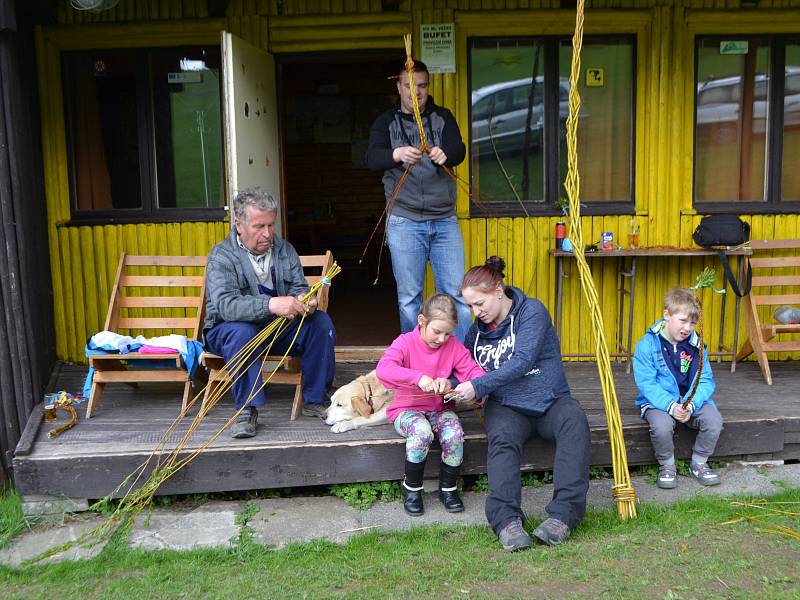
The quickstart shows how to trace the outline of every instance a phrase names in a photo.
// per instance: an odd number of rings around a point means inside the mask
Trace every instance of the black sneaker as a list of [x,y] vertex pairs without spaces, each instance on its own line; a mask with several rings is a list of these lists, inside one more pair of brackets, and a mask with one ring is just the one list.
[[324,420],[327,416],[326,410],[328,410],[324,404],[318,404],[304,403],[301,413],[304,416],[313,417],[317,417]]
[[555,546],[560,544],[568,539],[570,535],[570,530],[568,526],[560,520],[553,518],[548,518],[543,522],[534,530],[534,534],[539,540],[548,545]]
[[250,406],[244,408],[234,422],[231,428],[231,438],[250,438],[255,436],[258,419],[258,413],[255,407]]
[[720,478],[718,474],[714,473],[707,463],[698,464],[693,462],[690,467],[690,476],[698,481],[703,485],[708,486],[712,486],[720,484]]
[[514,552],[525,550],[531,548],[532,544],[532,540],[524,529],[521,519],[517,518],[506,525],[498,534],[499,540],[505,551]]
[[673,489],[677,487],[677,471],[675,465],[660,465],[656,482],[658,487],[662,489]]

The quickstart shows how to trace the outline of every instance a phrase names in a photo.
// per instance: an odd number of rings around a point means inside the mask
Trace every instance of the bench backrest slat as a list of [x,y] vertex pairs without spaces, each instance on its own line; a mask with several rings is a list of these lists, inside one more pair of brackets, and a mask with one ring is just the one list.
[[[168,333],[174,330],[186,330],[190,339],[197,339],[201,331],[203,307],[205,295],[205,271],[207,256],[162,256],[128,255],[123,253],[120,258],[104,329],[111,331],[130,330],[131,334],[146,330],[163,330]],[[140,274],[144,268],[146,275]],[[175,273],[180,268],[182,273]]]

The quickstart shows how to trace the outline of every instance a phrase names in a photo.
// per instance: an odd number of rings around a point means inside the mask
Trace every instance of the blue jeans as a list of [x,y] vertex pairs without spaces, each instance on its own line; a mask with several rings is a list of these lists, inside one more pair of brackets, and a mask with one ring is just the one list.
[[471,312],[458,292],[465,270],[463,240],[456,216],[433,220],[417,221],[391,214],[388,219],[387,239],[391,254],[393,271],[396,281],[401,329],[403,333],[414,330],[423,301],[422,297],[426,267],[429,260],[433,271],[435,287],[437,292],[450,294],[456,302],[458,321],[454,334],[462,343],[471,323]]

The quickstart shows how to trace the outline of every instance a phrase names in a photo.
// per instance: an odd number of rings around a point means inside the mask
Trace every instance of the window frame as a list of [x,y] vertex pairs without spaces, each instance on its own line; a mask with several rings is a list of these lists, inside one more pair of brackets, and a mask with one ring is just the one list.
[[227,21],[221,18],[208,18],[189,22],[155,21],[119,24],[99,23],[65,26],[45,26],[35,29],[36,42],[37,82],[39,92],[38,107],[42,136],[42,159],[45,172],[44,182],[45,194],[48,200],[48,224],[56,228],[76,226],[132,223],[177,222],[222,222],[228,219],[227,213],[211,218],[202,218],[184,215],[178,220],[164,216],[100,219],[94,218],[78,221],[71,221],[70,194],[67,167],[66,125],[64,119],[64,93],[61,75],[61,53],[76,50],[94,50],[113,49],[220,45],[221,39],[220,32],[226,29]]
[[[173,46],[153,46],[106,48],[91,48],[62,51],[59,56],[63,95],[63,114],[65,131],[70,217],[69,224],[81,225],[115,223],[130,223],[220,221],[228,215],[224,204],[217,208],[159,208],[158,203],[158,188],[154,101],[152,86],[152,52],[168,48],[211,47],[215,44],[205,44],[191,45],[181,44]],[[66,84],[74,74],[67,59],[69,55],[94,52],[117,53],[131,55],[136,65],[135,81],[136,112],[139,158],[140,208],[124,209],[82,210],[78,208],[75,171],[75,151],[72,122],[75,97]],[[220,72],[220,120],[225,119],[222,112],[223,100],[222,77]],[[225,177],[224,155],[221,167],[223,180]]]
[[[691,184],[693,209],[699,213],[714,214],[734,212],[740,214],[800,214],[800,200],[783,200],[781,195],[783,160],[784,106],[786,42],[800,43],[800,34],[792,33],[760,33],[751,31],[747,33],[698,33],[694,34],[693,51],[692,105],[692,177]],[[697,160],[698,150],[697,117],[698,110],[697,95],[700,41],[721,41],[734,38],[752,40],[757,39],[769,41],[770,54],[767,114],[767,140],[765,162],[765,198],[764,202],[742,201],[697,201]]]
[[[469,216],[474,218],[517,217],[533,216],[557,216],[563,213],[555,204],[562,195],[562,185],[560,169],[559,118],[560,99],[559,50],[561,42],[571,39],[568,34],[517,35],[497,35],[471,34],[466,36],[467,98],[472,96],[472,44],[475,39],[487,40],[518,39],[523,38],[543,42],[544,66],[542,73],[545,77],[543,94],[544,106],[543,110],[545,122],[543,143],[545,150],[543,160],[544,198],[542,202],[525,201],[523,209],[515,199],[499,202],[494,200],[489,206],[476,204],[471,193],[469,200]],[[618,201],[598,201],[582,204],[581,213],[588,216],[609,215],[633,215],[636,211],[636,161],[638,74],[638,49],[639,41],[637,32],[624,31],[619,33],[603,33],[586,35],[584,39],[626,41],[630,44],[631,52],[631,140],[631,154],[629,167],[630,189],[630,199]],[[467,137],[469,178],[472,183],[472,114],[471,105],[468,100],[466,112],[469,131]]]

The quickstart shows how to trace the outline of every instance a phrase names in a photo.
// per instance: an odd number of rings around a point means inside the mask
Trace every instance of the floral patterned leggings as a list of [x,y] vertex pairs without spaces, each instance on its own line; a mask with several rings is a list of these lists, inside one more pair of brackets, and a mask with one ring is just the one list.
[[457,416],[453,411],[435,412],[426,412],[414,410],[408,410],[399,414],[394,422],[394,428],[401,435],[406,438],[406,457],[409,462],[420,463],[425,460],[434,435],[439,439],[441,450],[441,460],[448,465],[455,467],[460,465],[463,459],[463,450],[464,432]]

